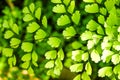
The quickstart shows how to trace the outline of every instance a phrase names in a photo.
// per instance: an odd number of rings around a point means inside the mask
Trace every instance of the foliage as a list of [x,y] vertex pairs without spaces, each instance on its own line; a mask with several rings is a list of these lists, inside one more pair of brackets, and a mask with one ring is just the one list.
[[[120,63],[120,22],[119,24],[120,18],[120,1],[118,0],[60,0],[25,0],[20,2],[17,0],[5,0],[9,5],[4,4],[1,10],[0,17],[0,78],[14,80],[17,78],[19,79],[17,80],[26,79],[25,74],[28,80],[31,75],[33,77],[37,77],[38,80],[51,80],[55,79],[62,80],[98,80],[96,79],[105,80],[120,80],[120,69],[119,71]],[[17,2],[23,4],[18,6],[16,4]],[[5,76],[7,75],[3,72],[7,72],[9,75]],[[23,70],[27,73],[22,73]],[[8,71],[12,69],[14,71]],[[0,1],[1,3],[5,1]]]

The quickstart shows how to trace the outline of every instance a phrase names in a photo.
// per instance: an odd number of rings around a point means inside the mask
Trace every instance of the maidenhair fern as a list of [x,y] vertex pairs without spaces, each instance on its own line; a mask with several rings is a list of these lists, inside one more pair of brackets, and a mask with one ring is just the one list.
[[[62,79],[69,80],[94,80],[101,79],[120,80],[120,69],[119,71],[120,64],[120,53],[119,55],[120,47],[120,8],[119,10],[120,4],[120,0],[81,0],[83,1],[77,0],[53,0],[43,1],[37,0],[35,1],[31,0],[32,3],[24,6],[22,10],[15,8],[8,8],[3,9],[3,15],[5,16],[0,16],[0,57],[0,70],[4,69],[7,64],[10,68],[17,67],[21,70],[27,70],[28,74],[37,76],[41,80],[46,80],[57,79],[64,80]],[[65,69],[69,71],[66,73]],[[41,5],[36,3],[41,3]],[[12,11],[12,13],[9,12]]]

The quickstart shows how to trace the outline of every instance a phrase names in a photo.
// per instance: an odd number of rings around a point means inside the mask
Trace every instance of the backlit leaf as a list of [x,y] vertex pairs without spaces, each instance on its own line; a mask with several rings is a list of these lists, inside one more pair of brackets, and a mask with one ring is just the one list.
[[114,6],[115,4],[115,1],[111,0],[106,0],[104,4],[105,4],[105,6],[109,12]]
[[85,72],[83,72],[82,75],[82,80],[91,80],[89,75]]
[[63,67],[62,63],[60,59],[56,59],[55,63],[56,67],[60,69],[61,71],[63,68]]
[[58,5],[54,6],[52,11],[56,13],[65,13],[66,12],[65,7],[63,4],[56,4]]
[[23,20],[26,22],[28,22],[34,19],[32,16],[33,15],[27,14],[23,17]]
[[30,74],[34,74],[34,71],[32,67],[30,66],[28,69],[28,73]]
[[69,4],[67,11],[72,14],[74,11],[75,5],[75,1],[73,0],[70,2],[70,6]]
[[74,11],[76,12],[72,14],[72,20],[77,26],[79,23],[80,19],[80,15],[81,15],[79,11]]
[[13,57],[9,57],[11,58],[8,58],[8,63],[11,68],[13,65]]
[[98,22],[102,24],[104,24],[105,20],[104,16],[103,15],[99,15],[98,18]]
[[54,67],[54,74],[60,76],[61,71],[58,67]]
[[87,61],[89,57],[89,56],[88,52],[82,54],[82,59],[83,61]]
[[35,12],[35,17],[39,20],[40,20],[41,14],[41,8],[40,7],[36,9]]
[[88,61],[85,66],[86,73],[89,75],[93,74],[92,73],[92,68],[90,63]]
[[22,41],[16,38],[12,38],[10,41],[10,46],[13,48],[17,48],[21,42]]
[[106,8],[102,7],[101,9],[100,7],[100,13],[104,15],[108,14],[107,13],[107,12]]
[[85,2],[90,3],[95,2],[95,0],[82,0]]
[[40,28],[39,24],[35,22],[32,22],[31,24],[30,22],[27,28],[27,32],[29,33],[32,33],[36,31],[36,30]]
[[45,65],[45,68],[53,68],[54,66],[54,60],[52,60],[48,61]]
[[55,50],[50,50],[52,51],[47,51],[45,54],[46,59],[55,59],[56,57],[57,51]]
[[112,58],[111,61],[114,62],[112,63],[116,65],[117,64],[120,62],[120,55],[118,54],[114,54],[113,56],[112,54]]
[[62,1],[60,0],[51,0],[52,3],[62,3]]
[[97,33],[103,35],[104,35],[104,31],[102,27],[100,26],[98,26],[97,29]]
[[92,61],[95,61],[93,62],[98,63],[100,60],[100,56],[97,50],[93,49],[93,51],[91,53],[91,57]]
[[81,75],[79,74],[76,76],[75,77],[73,80],[81,80]]
[[68,5],[69,4],[71,0],[63,0],[63,2],[67,7]]
[[21,46],[21,49],[26,52],[31,52],[33,48],[33,44],[29,42],[23,42]]
[[36,52],[34,50],[32,53],[32,61],[38,61],[38,56]]
[[56,48],[60,46],[61,40],[59,38],[55,37],[50,37],[48,41],[47,42],[51,47],[55,47]]
[[67,27],[63,32],[63,34],[66,39],[70,39],[71,37],[75,36],[76,32],[74,28],[72,27],[74,26],[69,26],[71,27]]
[[29,67],[30,63],[31,62],[27,61],[21,64],[21,66],[22,68],[27,69]]
[[79,41],[73,41],[75,42],[71,42],[73,43],[71,44],[73,49],[77,49],[83,46],[82,45]]
[[33,13],[35,9],[35,7],[34,3],[31,3],[29,6],[30,11]]
[[92,39],[92,32],[90,31],[85,31],[84,34],[83,32],[81,36],[80,36],[82,40],[83,41],[87,40]]
[[13,24],[13,26],[11,26],[11,28],[13,31],[14,32],[17,34],[19,34],[19,28],[17,24]]
[[29,9],[27,8],[29,7],[24,7],[22,11],[24,13],[30,13]]
[[97,13],[99,10],[98,4],[94,3],[90,5],[91,4],[89,4],[85,6],[85,11],[89,13]]
[[119,64],[115,66],[113,70],[114,73],[116,74],[120,74],[119,71],[120,73],[120,64]]
[[14,34],[11,30],[7,30],[4,35],[4,38],[7,39],[11,38]]
[[4,55],[7,57],[11,57],[13,54],[13,49],[11,48],[3,48],[2,53]]
[[70,68],[71,72],[81,72],[83,69],[83,63],[76,63],[78,64],[71,65]]
[[93,48],[95,44],[93,40],[88,40],[87,47],[89,49]]
[[58,51],[57,55],[58,53],[58,58],[61,60],[65,59],[64,58],[64,53],[62,48]]
[[46,16],[43,16],[42,20],[42,24],[46,29],[47,27],[47,20]]
[[21,59],[23,61],[30,61],[31,59],[31,53],[26,53],[28,54],[23,55]]

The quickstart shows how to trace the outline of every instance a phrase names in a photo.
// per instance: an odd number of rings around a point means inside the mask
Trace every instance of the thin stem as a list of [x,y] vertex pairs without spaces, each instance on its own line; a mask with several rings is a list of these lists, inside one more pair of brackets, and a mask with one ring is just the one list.
[[11,0],[6,0],[7,3],[11,9],[12,11],[14,9],[14,5]]

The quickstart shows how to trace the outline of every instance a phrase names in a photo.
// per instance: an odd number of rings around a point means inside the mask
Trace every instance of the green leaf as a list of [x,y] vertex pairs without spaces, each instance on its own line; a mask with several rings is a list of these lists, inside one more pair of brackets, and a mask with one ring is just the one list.
[[103,50],[101,58],[103,61],[104,62],[108,63],[110,60],[112,56],[113,53],[114,55],[114,52],[109,50]]
[[73,41],[75,42],[71,42],[73,43],[71,44],[73,49],[78,49],[83,46],[82,45],[79,41]]
[[34,74],[34,71],[31,66],[28,68],[28,73],[30,74]]
[[114,42],[113,43],[113,48],[118,51],[120,51],[120,42],[116,41]]
[[115,1],[111,0],[107,0],[107,2],[106,0],[104,4],[108,11],[109,11],[114,7],[115,3]]
[[15,67],[16,63],[16,56],[14,54],[13,59],[13,64]]
[[120,32],[120,26],[119,26],[117,31]]
[[93,74],[92,73],[92,68],[90,63],[88,61],[85,66],[86,73],[89,75]]
[[51,47],[55,47],[56,48],[60,46],[61,40],[59,38],[55,37],[50,37],[48,41],[47,42]]
[[29,6],[30,11],[33,13],[35,9],[35,4],[33,3],[32,2]]
[[36,67],[38,67],[38,65],[36,61],[32,61],[33,65]]
[[11,30],[7,30],[4,35],[4,38],[7,39],[11,38],[14,34]]
[[107,42],[105,41],[101,43],[102,50],[103,49],[110,49],[112,45],[112,43],[111,42]]
[[57,55],[58,53],[58,58],[61,60],[65,59],[64,58],[64,53],[62,48],[58,51]]
[[67,11],[72,14],[74,10],[75,6],[75,2],[76,1],[72,0],[69,6],[68,7]]
[[112,63],[116,65],[117,64],[120,62],[120,55],[118,54],[114,54],[113,56],[112,54],[112,58],[111,61],[114,62]]
[[46,36],[47,35],[45,31],[41,29],[39,29],[36,33],[34,37],[36,41],[37,40],[42,41]]
[[96,0],[97,3],[101,4],[102,0]]
[[88,40],[87,46],[88,50],[94,47],[95,44],[93,40]]
[[120,74],[120,64],[119,64],[115,66],[113,70],[114,73],[116,74]]
[[86,41],[87,40],[92,39],[92,35],[93,35],[91,31],[85,31],[84,34],[83,32],[81,36],[80,36],[82,40],[82,41]]
[[28,54],[23,55],[21,59],[23,61],[30,61],[31,59],[31,53],[26,53]]
[[69,26],[71,27],[67,27],[63,32],[63,34],[66,39],[70,39],[71,37],[75,36],[76,32],[74,28],[72,27],[74,26]]
[[29,67],[30,63],[31,62],[27,61],[21,64],[21,66],[22,68],[27,69]]
[[104,15],[108,14],[107,13],[107,12],[106,8],[102,7],[101,9],[100,7],[100,13]]
[[36,9],[35,12],[35,17],[39,20],[40,20],[41,14],[41,8],[40,7]]
[[63,26],[69,24],[71,22],[68,16],[67,15],[63,15],[59,17],[57,21],[57,25],[59,26]]
[[99,15],[98,18],[98,22],[102,24],[104,24],[105,20],[104,16],[103,15]]
[[54,67],[54,74],[60,76],[61,71],[58,67]]
[[91,3],[95,2],[95,0],[83,0],[84,2]]
[[60,59],[56,59],[55,64],[57,68],[59,68],[60,71],[61,69],[62,71],[63,67],[62,63]]
[[96,30],[98,26],[100,26],[98,23],[93,20],[90,20],[88,23],[86,28],[90,30],[91,31],[95,31]]
[[73,80],[81,80],[81,75],[79,74],[76,76],[75,76]]
[[80,62],[82,60],[82,56],[83,52],[82,50],[74,50],[76,51],[72,51],[72,58],[75,62],[76,61]]
[[46,16],[43,16],[42,20],[42,24],[46,29],[47,27],[47,20]]
[[38,56],[36,52],[34,51],[33,50],[32,57],[32,61],[36,61],[34,62],[38,61]]
[[46,59],[55,59],[56,57],[57,51],[55,50],[50,50],[52,51],[47,51],[45,54]]
[[85,6],[85,11],[89,13],[97,13],[99,10],[98,4],[94,3],[90,5],[91,4],[89,4]]
[[86,72],[83,72],[82,75],[82,80],[91,80],[89,76]]
[[112,67],[106,66],[108,67],[104,67],[100,69],[99,68],[98,75],[99,77],[103,77],[107,76],[110,77],[111,76],[113,72],[112,71]]
[[104,35],[104,31],[102,27],[100,26],[98,26],[97,29],[97,33],[101,35]]
[[72,14],[72,20],[77,26],[79,23],[80,19],[80,15],[81,15],[79,11],[74,11],[76,12]]
[[9,57],[11,58],[8,58],[8,63],[10,67],[13,67],[13,57]]
[[67,6],[68,6],[71,0],[63,0],[63,3]]
[[12,38],[10,41],[10,46],[13,48],[17,48],[21,42],[22,41],[16,38]]
[[53,68],[54,66],[54,60],[52,60],[48,61],[45,65],[45,68]]
[[13,24],[13,26],[11,26],[12,31],[15,32],[18,36],[19,32],[19,28],[17,24]]
[[29,9],[27,8],[29,7],[24,7],[22,11],[24,13],[30,13]]
[[29,42],[23,42],[21,46],[21,49],[25,52],[31,52],[33,48],[33,44]]
[[81,72],[83,69],[83,63],[76,63],[78,64],[71,65],[70,68],[71,72]]
[[60,0],[51,0],[52,3],[62,3],[62,1]]
[[118,34],[118,38],[117,39],[119,43],[120,41],[120,34]]
[[63,4],[56,4],[58,5],[54,6],[52,11],[56,13],[65,13],[66,12],[65,7]]
[[23,17],[23,20],[26,22],[28,22],[34,19],[32,16],[33,15],[27,14]]
[[11,48],[3,48],[2,53],[4,55],[7,57],[11,57],[13,54],[13,49]]
[[87,61],[89,57],[89,56],[88,52],[82,54],[82,59],[83,61]]
[[100,56],[97,50],[93,49],[91,53],[91,57],[92,61],[95,61],[93,62],[98,63],[100,60]]
[[31,23],[30,22],[27,28],[27,31],[28,33],[32,33],[39,29],[40,27],[38,23],[34,22]]
[[7,20],[3,20],[3,26],[2,24],[3,28],[9,28],[9,24]]

